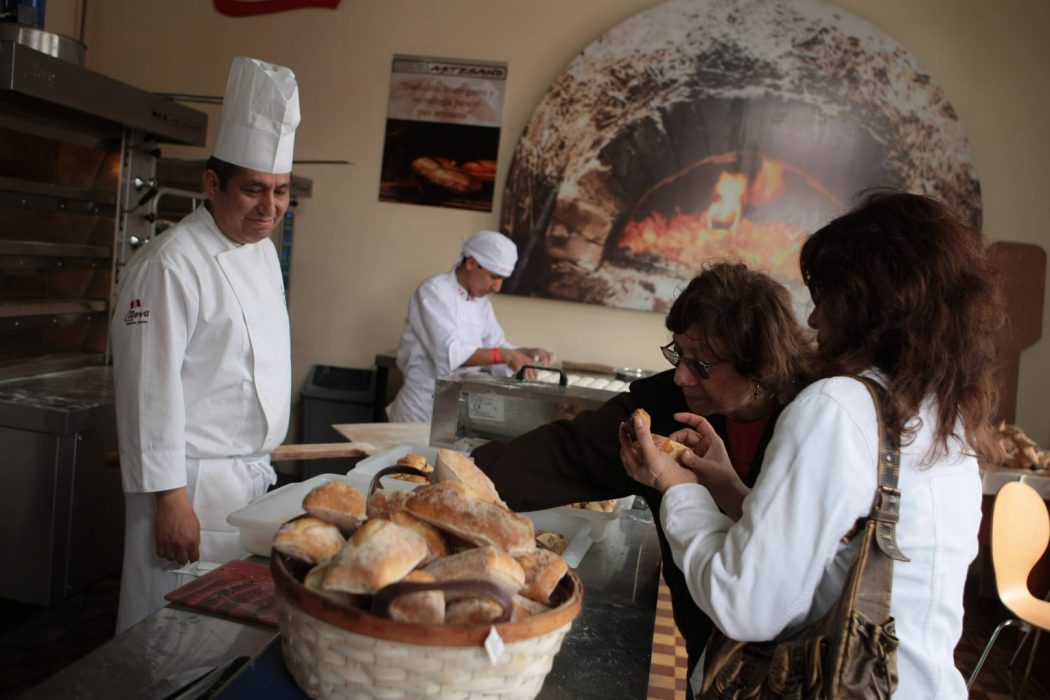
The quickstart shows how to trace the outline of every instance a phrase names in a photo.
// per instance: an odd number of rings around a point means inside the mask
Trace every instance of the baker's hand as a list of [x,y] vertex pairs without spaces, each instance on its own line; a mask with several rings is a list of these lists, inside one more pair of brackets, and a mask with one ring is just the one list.
[[180,565],[199,560],[200,534],[200,525],[189,499],[187,489],[184,487],[156,493],[157,508],[155,525],[156,537],[156,552],[159,557],[166,560],[175,561]]
[[653,443],[650,431],[641,419],[632,416],[627,419],[633,421],[633,429],[637,440],[633,444],[625,423],[621,424],[619,434],[621,449],[621,459],[629,476],[643,485],[653,488],[663,493],[672,486],[682,483],[698,483],[697,474],[678,463],[671,455],[658,449]]
[[[500,358],[511,370],[514,373],[518,372],[524,366],[536,364],[530,356],[518,349],[501,348],[500,351]],[[535,379],[537,374],[534,370],[527,370],[525,377],[531,379]]]
[[547,367],[552,366],[556,359],[555,354],[543,348],[519,348],[518,350],[530,358],[529,364]]
[[718,436],[710,422],[701,416],[691,413],[683,412],[674,414],[675,420],[688,426],[673,433],[668,437],[689,447],[691,451],[683,454],[681,464],[693,471],[699,483],[708,489],[715,501],[724,512],[735,520],[740,518],[743,501],[750,491],[731,464],[724,441]]

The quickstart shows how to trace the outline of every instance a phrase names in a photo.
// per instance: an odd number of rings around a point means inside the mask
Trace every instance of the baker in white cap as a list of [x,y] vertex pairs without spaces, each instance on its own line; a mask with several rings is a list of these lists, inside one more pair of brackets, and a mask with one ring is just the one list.
[[247,58],[236,58],[231,66],[215,146],[202,180],[207,202],[136,254],[123,271],[111,334],[121,468],[126,507],[126,534],[117,627],[118,633],[165,605],[165,594],[190,578],[170,572],[193,561],[219,563],[244,556],[238,531],[226,523],[226,516],[263,494],[276,479],[268,454],[286,438],[291,400],[290,337],[283,283],[275,248],[269,238],[289,206],[294,135],[300,119],[297,82],[290,69]]
[[499,292],[505,278],[511,274],[517,261],[517,248],[509,238],[497,231],[480,231],[463,243],[462,256],[451,271],[431,276],[418,287],[410,300],[398,352],[397,364],[405,380],[393,402],[387,408],[388,418],[394,422],[430,422],[436,380],[460,368],[480,369],[490,365],[496,373],[506,374],[516,372],[524,366],[548,366],[553,360],[553,354],[542,348],[517,348],[507,341],[503,330],[497,321],[488,294]]

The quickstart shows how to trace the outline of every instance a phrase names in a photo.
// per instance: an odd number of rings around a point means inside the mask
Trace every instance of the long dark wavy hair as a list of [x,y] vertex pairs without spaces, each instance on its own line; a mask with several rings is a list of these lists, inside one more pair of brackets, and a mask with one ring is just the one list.
[[718,261],[705,266],[673,303],[664,322],[671,333],[684,334],[698,323],[713,357],[730,361],[741,375],[756,382],[779,404],[787,404],[812,378],[811,366],[812,358],[811,334],[801,326],[792,308],[790,294],[786,288],[766,274],[751,270],[741,263]]
[[[981,459],[993,460],[999,456],[991,422],[998,401],[993,375],[998,359],[996,336],[1003,324],[1002,301],[998,275],[989,260],[983,238],[942,202],[932,197],[885,190],[866,192],[857,207],[818,230],[803,245],[800,257],[802,276],[824,321],[817,356],[817,376],[854,374],[874,366],[888,377],[890,391],[883,413],[887,427],[900,433],[903,445],[911,441],[920,426],[912,420],[928,396],[938,408],[934,452],[947,451],[950,436],[964,440]],[[954,435],[960,416],[965,435]]]

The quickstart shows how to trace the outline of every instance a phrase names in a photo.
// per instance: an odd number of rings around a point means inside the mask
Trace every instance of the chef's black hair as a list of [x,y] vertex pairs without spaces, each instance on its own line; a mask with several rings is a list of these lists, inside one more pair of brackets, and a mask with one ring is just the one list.
[[206,169],[211,170],[216,173],[219,183],[219,190],[225,191],[229,180],[243,172],[245,168],[211,156],[206,163]]

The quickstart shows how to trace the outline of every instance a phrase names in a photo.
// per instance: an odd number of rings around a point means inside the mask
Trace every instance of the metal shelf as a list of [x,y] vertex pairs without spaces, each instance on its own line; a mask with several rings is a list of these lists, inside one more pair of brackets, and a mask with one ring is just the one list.
[[107,310],[108,304],[106,300],[86,299],[48,299],[46,300],[14,300],[0,301],[0,319],[11,318],[66,315],[103,312]]
[[112,257],[112,252],[109,247],[100,245],[62,243],[22,240],[0,240],[0,255],[13,255],[31,257],[89,258],[108,259]]
[[72,213],[114,215],[116,208],[116,194],[110,191],[86,190],[8,177],[0,177],[0,205],[28,207],[35,209],[68,211]]

